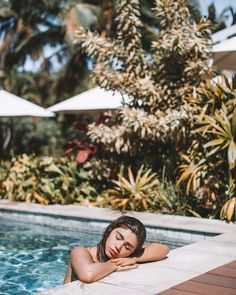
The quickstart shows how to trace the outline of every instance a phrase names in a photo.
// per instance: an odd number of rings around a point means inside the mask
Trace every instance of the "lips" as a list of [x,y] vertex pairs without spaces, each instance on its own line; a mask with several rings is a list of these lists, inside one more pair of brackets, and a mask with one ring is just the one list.
[[109,253],[110,253],[112,257],[116,257],[118,254],[119,253],[111,248],[109,248]]

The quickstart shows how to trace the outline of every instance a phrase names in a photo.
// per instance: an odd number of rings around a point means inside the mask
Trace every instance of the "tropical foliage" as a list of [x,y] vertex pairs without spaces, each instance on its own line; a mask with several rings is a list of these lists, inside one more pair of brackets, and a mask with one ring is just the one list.
[[[202,85],[212,74],[209,65],[209,58],[210,46],[209,39],[210,31],[208,22],[202,19],[196,24],[191,17],[185,0],[162,2],[164,1],[155,1],[154,14],[160,28],[159,32],[152,31],[155,36],[149,54],[146,53],[141,34],[143,26],[140,13],[140,4],[138,0],[117,2],[119,10],[116,19],[117,27],[117,37],[109,39],[81,27],[76,31],[76,36],[84,51],[94,62],[93,75],[95,83],[102,87],[113,91],[117,90],[129,96],[130,102],[116,112],[106,114],[105,119],[101,124],[88,124],[87,140],[99,147],[95,156],[98,163],[107,163],[109,169],[117,173],[122,165],[131,167],[135,173],[142,164],[160,175],[165,168],[167,178],[174,180],[177,160],[177,151],[185,147],[189,136],[192,117],[192,111],[186,99],[193,93],[193,88]],[[114,176],[110,175],[111,180]]]
[[146,211],[149,209],[150,205],[155,197],[156,193],[154,188],[157,186],[158,180],[155,173],[152,173],[151,169],[147,170],[144,174],[143,170],[143,166],[140,167],[135,178],[130,168],[128,168],[128,180],[120,174],[118,176],[118,180],[113,180],[113,183],[116,185],[114,189],[109,189],[103,193],[108,196],[104,199],[109,202],[113,209],[119,209],[122,211],[129,209],[137,211]]
[[98,200],[98,204],[102,206],[106,206],[123,211],[127,210],[144,211],[158,212],[166,214],[179,214],[199,216],[199,214],[193,211],[189,200],[182,192],[163,176],[161,180],[157,179],[157,174],[150,169],[145,169],[143,165],[138,169],[136,177],[134,175],[130,167],[128,168],[127,179],[124,175],[126,171],[122,170],[120,174],[118,174],[118,180],[113,180],[115,187],[104,191]]
[[236,194],[235,184],[236,180],[236,77],[234,76],[231,82],[224,75],[219,83],[209,82],[208,86],[198,90],[198,95],[190,100],[192,104],[195,117],[193,132],[192,144],[187,154],[181,154],[182,158],[186,161],[179,166],[181,174],[178,183],[186,183],[186,193],[197,200],[199,210],[204,216],[206,215],[219,218],[220,217],[228,221],[235,220],[236,208],[235,198]]
[[208,19],[211,21],[212,25],[212,31],[215,32],[219,31],[226,28],[227,27],[227,23],[231,23],[229,24],[232,25],[236,24],[236,9],[232,6],[228,6],[223,9],[218,15],[216,9],[214,2],[213,2],[209,5],[208,10]]
[[25,154],[11,159],[11,161],[2,161],[0,167],[0,197],[14,201],[23,201],[44,204],[64,204],[79,203],[87,205],[94,202],[97,196],[97,192],[95,188],[90,185],[88,181],[88,176],[86,172],[82,171],[78,172],[76,163],[73,160],[66,158],[53,159],[52,157],[41,157],[29,156]]
[[[236,198],[235,190],[236,168],[235,77],[232,82],[224,78],[221,84],[207,83],[213,75],[209,62],[211,45],[209,41],[211,27],[215,32],[225,26],[228,15],[235,24],[235,10],[229,6],[217,17],[214,5],[210,6],[208,20],[201,19],[199,0],[152,0],[90,1],[0,0],[0,36],[1,42],[0,77],[5,89],[44,106],[50,105],[90,87],[92,83],[110,90],[117,90],[129,96],[130,102],[116,112],[108,113],[93,124],[80,119],[76,124],[79,131],[78,139],[71,129],[66,133],[62,132],[63,127],[72,125],[73,117],[66,121],[61,117],[55,122],[24,120],[16,125],[13,146],[17,143],[16,153],[33,151],[40,154],[60,154],[58,147],[70,134],[71,138],[66,147],[66,154],[76,154],[74,158],[59,158],[27,156],[23,155],[0,164],[0,195],[5,198],[30,202],[67,204],[76,202],[110,207],[122,210],[146,210],[157,212],[221,218],[231,221],[235,220]],[[28,71],[26,65],[29,60],[41,63],[38,71]],[[93,71],[93,83],[89,77],[89,66]],[[73,43],[75,29],[77,42]],[[51,56],[45,54],[47,50],[52,51]],[[3,121],[3,130],[9,122]]]

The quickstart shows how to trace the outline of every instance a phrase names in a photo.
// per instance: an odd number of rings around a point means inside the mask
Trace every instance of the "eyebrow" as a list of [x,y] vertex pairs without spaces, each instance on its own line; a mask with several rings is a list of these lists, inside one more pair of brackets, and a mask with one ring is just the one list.
[[[117,230],[117,233],[120,235],[123,240],[124,240],[124,236]],[[129,246],[132,248],[134,248],[134,246],[128,242],[126,242],[128,245]]]

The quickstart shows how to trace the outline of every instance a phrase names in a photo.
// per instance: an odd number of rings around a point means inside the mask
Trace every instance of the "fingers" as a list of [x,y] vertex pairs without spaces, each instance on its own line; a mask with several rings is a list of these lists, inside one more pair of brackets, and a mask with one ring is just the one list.
[[137,263],[131,258],[115,258],[117,259],[112,259],[108,261],[116,265],[117,266],[124,266],[133,265]]
[[137,264],[132,264],[134,265],[120,266],[117,271],[123,271],[137,268],[139,265]]
[[128,263],[127,265],[125,261],[118,261],[114,263],[118,266],[123,266],[128,265]]
[[112,259],[108,261],[118,266],[122,266],[123,264],[123,266],[127,264],[124,262],[127,262],[123,259],[117,258],[119,259]]
[[122,258],[115,258],[108,260],[113,263],[117,263],[117,262],[122,260]]
[[130,269],[136,268],[140,265],[136,264],[132,264],[134,265],[130,265],[129,268]]

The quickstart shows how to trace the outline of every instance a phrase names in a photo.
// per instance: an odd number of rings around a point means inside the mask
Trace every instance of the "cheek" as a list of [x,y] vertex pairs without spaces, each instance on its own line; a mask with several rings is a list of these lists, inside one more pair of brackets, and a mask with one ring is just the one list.
[[110,246],[110,242],[108,238],[105,244],[105,250]]
[[113,247],[114,242],[114,238],[110,235],[107,239],[105,245],[105,252],[107,252],[107,249],[111,247]]

